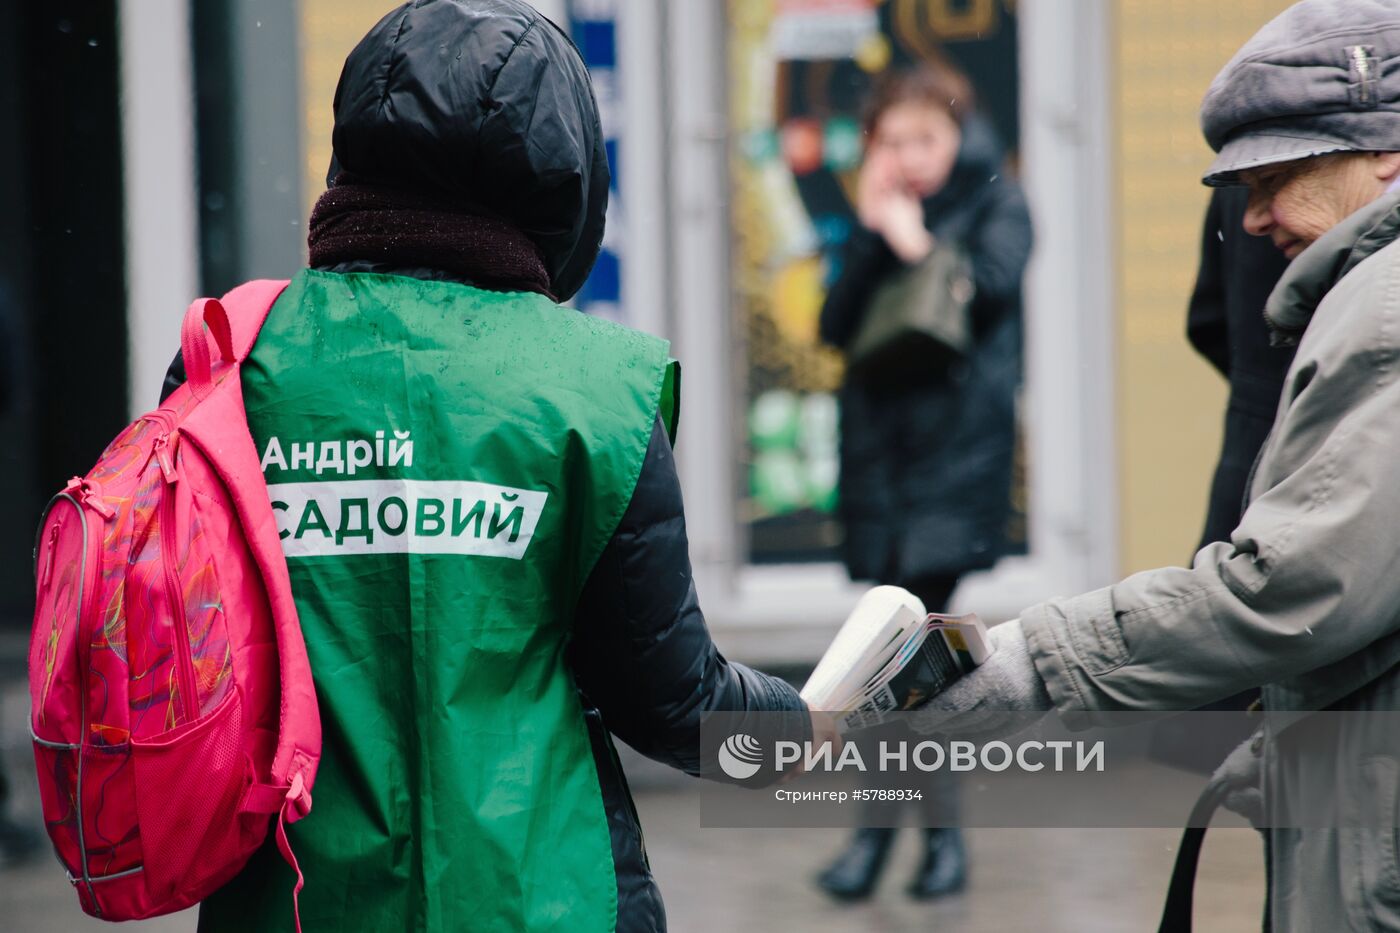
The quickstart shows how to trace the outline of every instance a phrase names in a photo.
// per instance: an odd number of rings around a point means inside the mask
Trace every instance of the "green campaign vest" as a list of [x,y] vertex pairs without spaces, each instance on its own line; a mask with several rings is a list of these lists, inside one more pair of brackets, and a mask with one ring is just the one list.
[[[665,342],[555,305],[546,297],[382,274],[299,273],[275,305],[243,373],[248,418],[278,519],[321,707],[325,746],[310,816],[287,830],[306,877],[300,911],[307,931],[612,930],[616,922],[616,887],[609,830],[582,709],[564,654],[581,589],[629,503],[659,409],[674,428],[675,376]],[[291,930],[291,877],[270,840],[239,877],[204,904],[201,931]]]

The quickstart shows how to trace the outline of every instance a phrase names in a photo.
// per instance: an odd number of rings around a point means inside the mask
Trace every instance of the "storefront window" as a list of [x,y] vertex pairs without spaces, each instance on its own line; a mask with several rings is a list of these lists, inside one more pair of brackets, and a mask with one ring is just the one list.
[[[1014,157],[1019,134],[1016,17],[1011,0],[730,0],[729,17],[732,214],[732,274],[737,296],[738,329],[748,353],[742,382],[746,423],[745,472],[740,514],[747,529],[748,558],[755,564],[833,560],[841,537],[836,518],[838,419],[836,395],[842,372],[841,354],[819,343],[816,326],[826,288],[835,270],[835,255],[856,222],[852,205],[863,146],[859,117],[862,100],[883,72],[941,58],[952,62],[970,76],[983,110]],[[1026,537],[1024,472],[1018,465],[1011,534],[1023,553]]]

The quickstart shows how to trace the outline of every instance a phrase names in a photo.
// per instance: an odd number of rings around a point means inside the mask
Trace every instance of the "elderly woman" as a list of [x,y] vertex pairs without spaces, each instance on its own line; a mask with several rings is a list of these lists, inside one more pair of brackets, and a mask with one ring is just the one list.
[[[1298,343],[1270,437],[1256,465],[1246,510],[1230,540],[1202,548],[1190,568],[1166,568],[1139,574],[1102,590],[1037,606],[991,633],[998,649],[989,663],[938,699],[941,709],[1055,709],[1089,716],[1119,710],[1185,710],[1262,683],[1264,709],[1289,714],[1320,710],[1400,710],[1400,476],[1400,191],[1400,75],[1390,66],[1400,54],[1400,10],[1392,0],[1304,0],[1263,28],[1222,70],[1201,107],[1204,132],[1219,156],[1204,178],[1208,185],[1248,185],[1247,231],[1270,238],[1292,261],[1265,310],[1277,341]],[[1233,753],[1217,777],[1235,786],[1234,809],[1261,800],[1269,812],[1340,799],[1355,815],[1335,829],[1267,828],[1271,886],[1268,908],[1273,930],[1400,930],[1400,872],[1395,841],[1396,794],[1400,776],[1400,736],[1368,716],[1336,717],[1303,756],[1294,726],[1277,728],[1284,717],[1267,717],[1262,735]]]

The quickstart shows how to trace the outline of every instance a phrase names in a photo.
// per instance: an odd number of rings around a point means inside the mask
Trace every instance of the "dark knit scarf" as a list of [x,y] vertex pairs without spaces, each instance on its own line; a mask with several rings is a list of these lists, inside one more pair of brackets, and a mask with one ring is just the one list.
[[524,234],[504,221],[478,216],[457,208],[443,199],[404,190],[363,183],[344,172],[318,200],[310,216],[308,239],[310,265],[323,268],[345,262],[364,261],[408,268],[425,267],[452,273],[482,287],[532,291],[549,295],[550,279],[538,247]]

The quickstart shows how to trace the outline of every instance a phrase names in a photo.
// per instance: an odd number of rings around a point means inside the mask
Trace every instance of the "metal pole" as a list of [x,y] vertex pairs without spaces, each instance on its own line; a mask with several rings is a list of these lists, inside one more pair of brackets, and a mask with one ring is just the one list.
[[123,160],[126,213],[126,250],[128,302],[130,408],[133,416],[155,406],[164,372],[177,349],[180,315],[198,292],[198,264],[192,86],[188,8],[185,0],[121,0],[119,15]]

